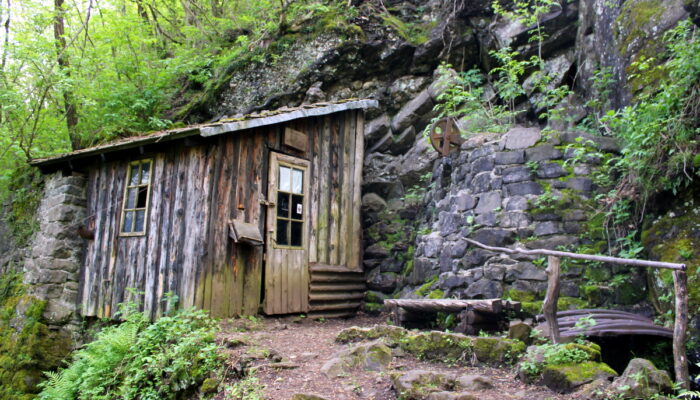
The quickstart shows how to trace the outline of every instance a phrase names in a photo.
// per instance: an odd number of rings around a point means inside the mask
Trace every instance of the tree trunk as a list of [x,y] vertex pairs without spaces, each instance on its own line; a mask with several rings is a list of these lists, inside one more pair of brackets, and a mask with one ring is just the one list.
[[[65,37],[65,23],[64,14],[65,12],[63,8],[64,0],[54,0],[55,13],[54,22],[54,32],[55,44],[57,51],[57,60],[60,70],[68,76],[70,76],[69,63],[66,52],[67,44]],[[76,130],[78,122],[78,116],[72,91],[69,89],[63,89],[63,95],[64,105],[67,127],[72,149],[76,150],[81,148],[81,142]]]

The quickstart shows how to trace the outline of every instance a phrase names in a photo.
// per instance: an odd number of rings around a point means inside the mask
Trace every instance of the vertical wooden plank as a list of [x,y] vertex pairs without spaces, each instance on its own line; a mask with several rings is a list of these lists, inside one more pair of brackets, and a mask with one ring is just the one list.
[[159,229],[161,238],[159,248],[155,251],[159,252],[158,261],[158,268],[155,286],[156,286],[156,292],[154,298],[155,311],[154,318],[158,318],[165,313],[164,294],[168,291],[167,284],[169,278],[171,266],[169,263],[169,257],[170,249],[173,244],[170,241],[171,233],[173,229],[173,214],[175,211],[175,196],[177,188],[177,182],[178,160],[175,149],[163,154],[163,183],[164,187],[162,195],[162,205],[161,209],[162,215],[159,222]]
[[319,224],[318,220],[320,195],[319,190],[320,184],[319,169],[322,162],[323,156],[321,149],[321,142],[322,126],[319,118],[314,118],[309,125],[309,129],[308,134],[310,141],[309,147],[312,154],[309,175],[311,181],[309,187],[311,192],[307,193],[307,198],[310,204],[309,223],[309,242],[308,249],[309,253],[308,258],[311,263],[318,262],[318,234]]
[[318,221],[318,262],[323,263],[330,263],[329,256],[329,229],[331,189],[330,180],[331,151],[330,144],[331,128],[330,123],[331,119],[326,115],[323,119],[323,128],[320,137],[321,141],[322,157],[319,161],[321,163],[320,172],[317,177],[319,184],[318,194],[319,198]]
[[165,174],[164,168],[165,164],[163,155],[159,154],[154,157],[152,170],[151,191],[148,220],[146,247],[146,268],[144,290],[145,297],[144,302],[144,313],[154,319],[157,306],[156,293],[157,289],[158,265],[158,261],[161,250],[160,244],[161,240],[161,231],[160,226],[162,218],[163,194],[166,189],[167,182],[164,178]]
[[[180,286],[183,263],[183,257],[182,244],[184,240],[185,230],[184,218],[185,210],[188,207],[186,194],[187,192],[187,181],[186,176],[189,165],[189,161],[182,149],[178,148],[175,153],[174,162],[176,166],[174,170],[174,183],[173,207],[171,217],[171,229],[169,235],[169,250],[167,254],[168,261],[167,265],[168,271],[166,285],[167,291],[177,295],[181,298]],[[165,311],[170,311],[167,307]]]
[[119,223],[123,199],[123,193],[126,174],[126,169],[122,164],[112,163],[111,167],[113,170],[113,179],[106,192],[113,199],[118,199],[115,203],[115,208],[108,216],[109,223],[106,228],[105,256],[106,258],[106,271],[103,277],[105,283],[104,288],[103,317],[112,317],[116,311],[115,304],[122,300],[119,296],[115,301],[113,300],[117,286],[121,284],[117,277],[116,264],[117,251],[121,244],[119,237]]
[[343,169],[340,171],[341,179],[339,187],[339,203],[340,208],[339,221],[339,240],[338,244],[339,260],[338,264],[344,266],[348,266],[349,255],[351,243],[350,237],[353,214],[352,213],[352,190],[355,183],[351,180],[354,176],[352,168],[354,159],[350,156],[354,148],[354,136],[355,138],[354,125],[355,121],[351,112],[342,113],[345,115],[344,122],[341,126],[342,132],[339,150],[341,153],[342,162],[339,166]]
[[355,138],[355,146],[353,155],[354,159],[353,198],[352,206],[353,210],[352,227],[352,235],[350,239],[352,246],[352,256],[351,261],[348,267],[355,269],[362,269],[362,220],[361,216],[362,190],[362,183],[364,159],[364,114],[361,110],[356,113]]
[[329,116],[331,121],[330,170],[330,200],[329,245],[329,263],[336,265],[339,263],[339,254],[340,238],[339,234],[340,204],[340,169],[342,165],[342,152],[340,149],[342,141],[341,133],[344,122],[343,113]]
[[101,163],[95,169],[90,172],[88,176],[89,182],[89,188],[87,193],[88,215],[94,217],[95,227],[95,240],[89,241],[87,246],[84,264],[83,280],[81,283],[82,290],[81,297],[81,312],[83,316],[97,316],[97,297],[99,289],[98,272],[101,266],[97,261],[98,251],[103,235],[101,226],[97,222],[102,220],[105,212],[101,211],[104,207],[100,189],[105,169]]

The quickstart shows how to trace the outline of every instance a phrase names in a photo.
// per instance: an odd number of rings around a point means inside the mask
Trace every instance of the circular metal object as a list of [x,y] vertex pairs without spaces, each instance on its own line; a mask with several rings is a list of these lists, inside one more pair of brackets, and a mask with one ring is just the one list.
[[446,157],[454,150],[458,149],[460,145],[464,142],[455,119],[452,117],[444,117],[433,123],[430,129],[430,142],[433,147],[441,156]]

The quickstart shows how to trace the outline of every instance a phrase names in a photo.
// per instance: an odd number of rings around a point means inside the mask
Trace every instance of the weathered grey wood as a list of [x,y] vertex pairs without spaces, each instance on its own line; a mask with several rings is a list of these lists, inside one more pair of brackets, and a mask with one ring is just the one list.
[[687,276],[685,271],[674,271],[673,278],[674,278],[675,300],[675,317],[673,341],[674,369],[676,379],[684,389],[689,389],[689,374],[686,347],[688,319],[688,299]]
[[364,277],[361,275],[348,275],[326,274],[313,274],[309,277],[312,283],[323,283],[330,282],[345,283],[349,283],[364,282]]
[[332,292],[337,291],[341,292],[360,291],[366,290],[366,285],[362,283],[356,283],[352,284],[311,284],[309,288],[310,293],[317,292]]
[[557,303],[559,298],[560,286],[560,259],[553,256],[549,256],[547,269],[548,283],[547,289],[543,305],[543,311],[549,330],[551,341],[556,344],[560,342],[560,337],[557,316]]
[[490,299],[482,300],[478,299],[472,300],[442,299],[389,299],[384,301],[385,306],[393,306],[413,311],[430,312],[457,312],[462,311],[470,307],[475,310],[486,313],[501,313],[503,309],[502,299]]
[[234,220],[229,222],[229,237],[236,243],[248,244],[254,246],[262,245],[264,241],[257,224],[243,222],[243,221]]
[[331,185],[330,180],[331,158],[330,135],[331,137],[331,123],[330,118],[324,118],[322,133],[320,139],[322,142],[322,156],[323,158],[318,178],[319,180],[319,187],[318,191],[319,199],[318,222],[318,261],[324,263],[331,263],[329,256],[329,236],[330,214]]
[[306,133],[287,127],[284,132],[284,144],[304,152],[306,152],[308,148],[308,139]]
[[361,271],[354,270],[347,267],[343,265],[334,265],[314,263],[309,265],[309,270],[312,272],[326,272],[337,273],[344,274],[342,273],[353,274],[360,274]]
[[541,249],[531,250],[519,248],[513,249],[489,246],[468,238],[461,238],[469,243],[482,248],[493,251],[511,254],[540,255],[559,257],[564,257],[609,263],[646,267],[661,268],[677,270],[686,270],[686,265],[682,264],[634,259],[629,259],[614,257],[574,253],[559,251],[545,250]]
[[344,121],[343,114],[331,120],[331,124],[330,147],[331,151],[330,158],[330,205],[328,250],[329,254],[329,263],[336,264],[340,263],[339,251],[340,239],[340,193],[341,189],[340,182],[342,171],[340,171],[342,164],[342,140]]
[[314,304],[310,305],[309,310],[312,311],[322,311],[341,310],[354,309],[358,308],[362,303],[358,300],[356,301],[349,301],[337,303],[328,303]]
[[349,259],[348,267],[360,270],[362,269],[362,220],[361,216],[362,178],[364,159],[364,112],[358,110],[357,114],[354,134],[355,136],[354,161],[352,203],[353,207],[352,214],[352,232],[349,245],[351,250],[351,256]]

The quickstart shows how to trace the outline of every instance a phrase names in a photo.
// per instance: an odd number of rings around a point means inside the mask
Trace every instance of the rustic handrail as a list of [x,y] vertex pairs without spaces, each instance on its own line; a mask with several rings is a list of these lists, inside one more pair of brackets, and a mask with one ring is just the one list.
[[462,238],[467,242],[488,250],[513,254],[538,255],[561,257],[566,257],[585,260],[645,267],[660,268],[686,271],[686,265],[684,264],[634,259],[629,259],[609,256],[595,255],[575,253],[542,249],[536,249],[532,250],[520,248],[511,249],[507,248],[489,246],[468,238]]
[[554,344],[560,341],[560,335],[557,317],[557,302],[559,295],[560,257],[564,257],[594,261],[627,265],[641,267],[660,268],[673,270],[675,297],[675,316],[673,340],[674,368],[676,378],[683,388],[689,389],[689,374],[686,356],[686,342],[688,319],[688,297],[686,265],[683,264],[595,255],[540,249],[508,248],[489,246],[469,238],[463,238],[467,243],[492,251],[510,254],[541,255],[548,256],[548,266],[546,270],[548,277],[548,286],[543,306],[543,312],[550,331],[550,336]]

